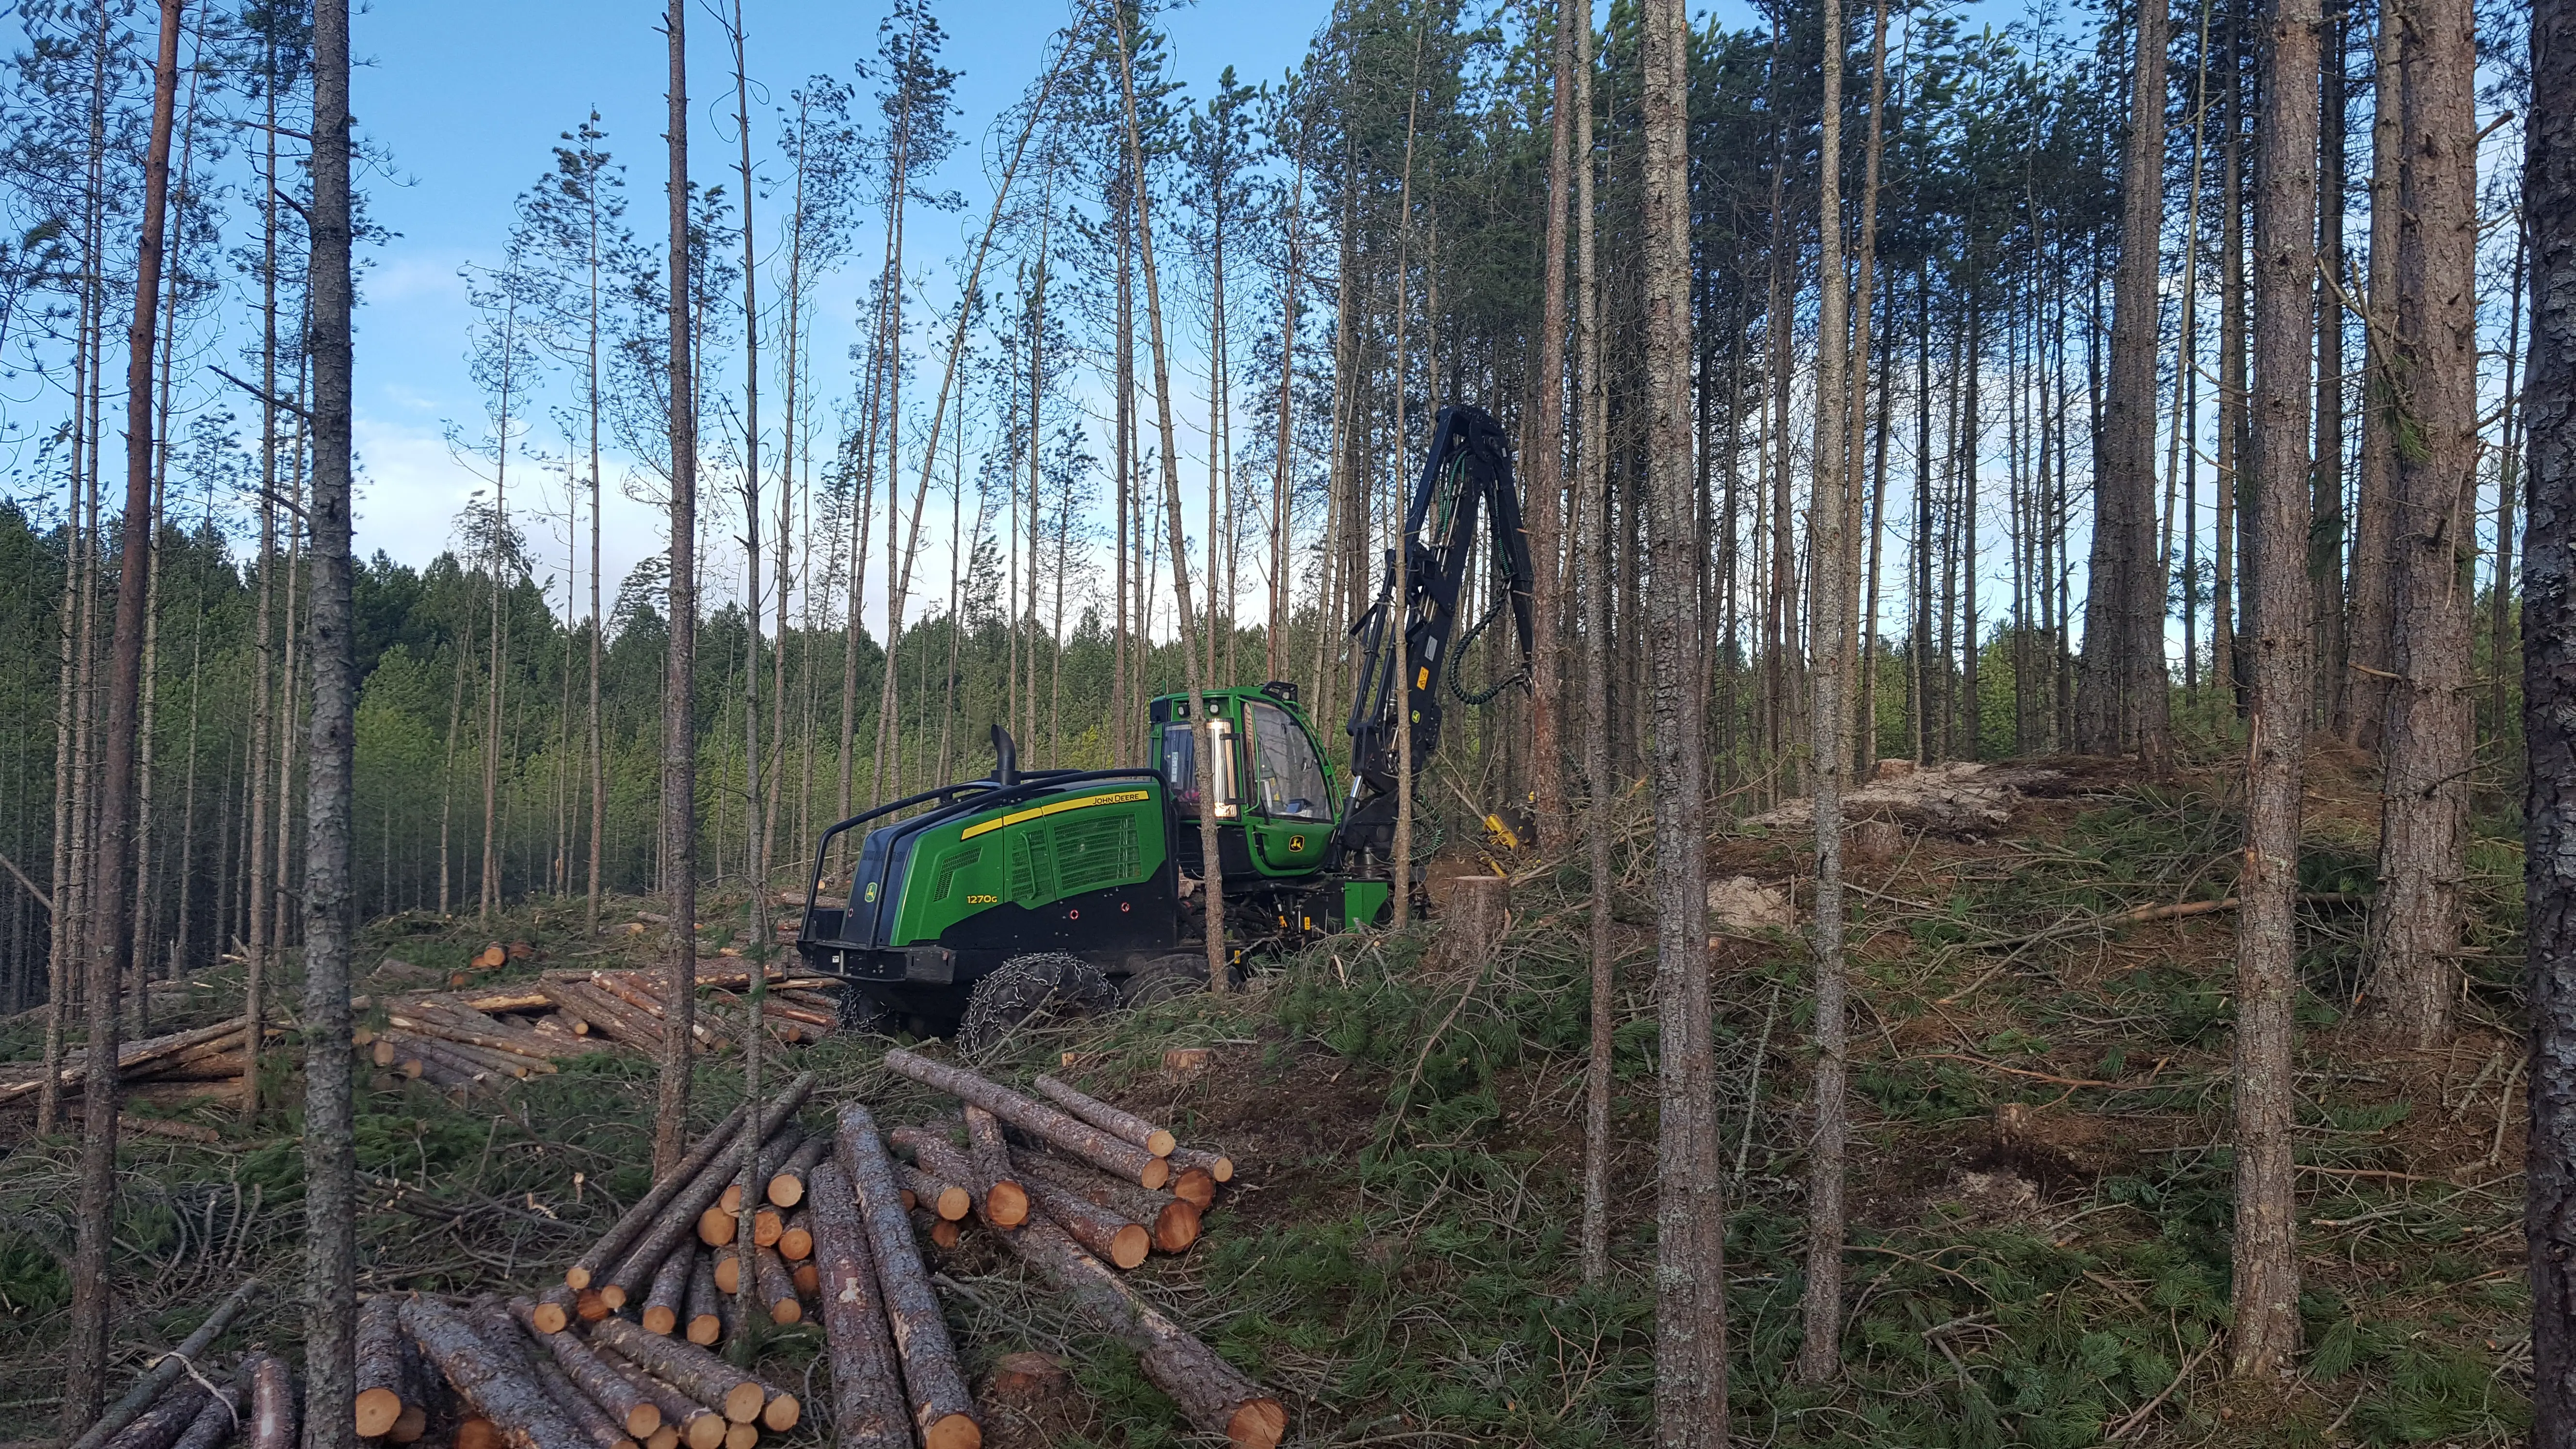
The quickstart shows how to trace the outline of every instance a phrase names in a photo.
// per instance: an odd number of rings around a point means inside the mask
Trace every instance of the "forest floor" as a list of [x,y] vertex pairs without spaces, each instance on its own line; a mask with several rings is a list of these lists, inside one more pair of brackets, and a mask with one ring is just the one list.
[[[2100,760],[2021,761],[2018,798],[2002,825],[1915,833],[1856,868],[1854,1115],[1844,1383],[1821,1389],[1792,1382],[1801,1281],[1808,965],[1793,935],[1728,935],[1713,956],[1728,1202],[1734,1421],[1745,1442],[1784,1445],[2507,1445],[2522,1434],[2529,1367],[2519,1208],[2518,845],[2487,833],[2472,843],[2470,977],[2455,1037],[2437,1051],[2392,1050],[2351,1014],[2364,912],[2345,898],[2370,889],[2376,787],[2346,756],[2324,752],[2313,768],[2301,887],[2324,898],[2304,909],[2298,1137],[2305,1373],[2283,1390],[2225,1383],[2231,914],[2102,925],[2115,912],[2224,897],[2237,845],[2236,769],[2223,762],[2153,780]],[[1197,1248],[1132,1276],[1290,1404],[1292,1443],[1586,1445],[1640,1442],[1651,1407],[1655,1080],[1649,856],[1638,802],[1618,886],[1621,976],[1612,1279],[1586,1288],[1575,1266],[1587,977],[1575,870],[1522,876],[1505,947],[1487,962],[1445,961],[1435,930],[1343,938],[1255,977],[1250,988],[1032,1033],[981,1065],[1011,1080],[1049,1069],[1232,1153],[1242,1166]],[[362,1084],[363,1287],[461,1289],[547,1283],[646,1182],[652,1064],[605,1052],[460,1106],[418,1084]],[[214,1145],[128,1135],[115,1240],[120,1378],[250,1271],[285,1289],[298,1278],[300,1150],[284,1113],[243,1131],[227,1108],[136,1103],[224,1128]],[[1043,1426],[997,1424],[1000,1444],[1165,1445],[1187,1437],[1127,1352],[1084,1331],[998,1247],[973,1234],[933,1263],[970,1368],[1028,1348],[1066,1357],[1079,1392]],[[59,1389],[75,1144],[28,1138],[23,1107],[0,1124],[0,1423],[41,1425]],[[495,926],[406,916],[372,926],[367,949],[444,970],[494,936],[532,940],[542,965],[645,965],[653,936],[584,939],[578,903],[548,903]],[[867,1099],[888,1124],[946,1112],[952,1105],[882,1071],[880,1039],[836,1037],[782,1055],[821,1077],[817,1103]],[[1789,831],[1731,835],[1712,847],[1712,880],[1744,875],[1804,900],[1811,858]],[[263,1296],[229,1341],[292,1345],[298,1309],[288,1290]],[[776,1330],[763,1347],[774,1377],[821,1372],[814,1327]],[[739,1065],[724,1057],[701,1063],[699,1114],[711,1119],[738,1098]],[[28,1023],[0,1024],[0,1060],[33,1054]],[[1207,1047],[1201,1066],[1167,1067],[1171,1047]]]

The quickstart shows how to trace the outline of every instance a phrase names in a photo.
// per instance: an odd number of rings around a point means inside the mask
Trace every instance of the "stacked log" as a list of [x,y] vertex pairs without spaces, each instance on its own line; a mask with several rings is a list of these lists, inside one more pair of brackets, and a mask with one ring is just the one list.
[[1139,1145],[968,1071],[898,1048],[887,1051],[884,1064],[892,1071],[955,1096],[1061,1150],[1150,1189],[1160,1189],[1171,1179],[1169,1161]]
[[833,1419],[842,1449],[911,1449],[911,1435],[903,1411],[896,1352],[864,1224],[851,1189],[837,1162],[819,1163],[806,1183],[811,1190],[817,1266],[821,1276],[819,1297],[831,1371]]
[[[243,1019],[236,1017],[224,1022],[120,1045],[117,1055],[119,1081],[166,1080],[217,1080],[238,1076],[243,1068],[242,1048],[245,1031]],[[86,1049],[76,1048],[65,1053],[65,1061],[56,1078],[59,1091],[68,1094],[78,1091],[88,1078],[90,1066]],[[0,1104],[37,1092],[43,1076],[41,1068],[28,1077],[0,1085]]]
[[131,1388],[102,1414],[99,1420],[72,1445],[70,1449],[95,1449],[125,1428],[176,1382],[249,1302],[259,1287],[258,1279],[247,1279],[172,1351],[159,1357]]
[[402,1304],[402,1324],[476,1415],[491,1422],[509,1442],[538,1449],[577,1449],[585,1442],[578,1427],[529,1371],[525,1357],[512,1342],[495,1342],[487,1329],[480,1329],[447,1304],[434,1299],[414,1298]]
[[364,1439],[385,1435],[394,1427],[408,1407],[403,1392],[410,1385],[396,1298],[378,1293],[361,1304],[354,1349],[356,1372],[355,1433]]
[[926,1449],[979,1449],[983,1433],[902,1204],[891,1161],[866,1106],[852,1102],[842,1108],[837,1131],[837,1162],[852,1186],[903,1368],[902,1376],[915,1426]]
[[1199,1237],[1203,1220],[1197,1206],[1167,1194],[1155,1194],[1075,1163],[1033,1150],[1019,1149],[1012,1154],[1023,1181],[1058,1196],[1071,1196],[1124,1216],[1147,1227],[1158,1250],[1171,1254],[1186,1251]]

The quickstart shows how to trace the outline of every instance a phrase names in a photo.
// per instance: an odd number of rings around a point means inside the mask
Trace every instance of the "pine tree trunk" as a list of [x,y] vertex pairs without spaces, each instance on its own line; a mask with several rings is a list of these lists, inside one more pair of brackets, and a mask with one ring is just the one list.
[[[2343,563],[2345,536],[2343,492],[2344,386],[2343,312],[2334,286],[2316,288],[2316,408],[2311,485],[2312,532],[2307,556],[2313,614],[2315,705],[2311,715],[2320,728],[2335,728],[2342,716],[2345,666]],[[2352,10],[2338,5],[2322,33],[2316,266],[2322,276],[2340,283],[2345,268],[2343,238],[2346,216],[2347,32]]]
[[2473,744],[2469,684],[2477,452],[2475,113],[2473,15],[2465,0],[2390,0],[2402,8],[2400,216],[2398,227],[2395,398],[2409,445],[2398,450],[2395,473],[2393,672],[2385,733],[2379,877],[2369,935],[2369,991],[2387,1033],[2426,1047],[2444,1036],[2459,983],[2460,901]]
[[2576,981],[2564,967],[2576,947],[2576,5],[2567,0],[2535,0],[2530,51],[2533,110],[2527,121],[2522,199],[2533,243],[2532,334],[2524,403],[2529,444],[2529,504],[2522,544],[2522,718],[2527,752],[2524,811],[2527,994],[2531,1041],[2525,1221],[2534,1309],[2532,1325],[2534,1449],[2576,1449]]
[[1585,1157],[1580,1247],[1584,1282],[1595,1285],[1607,1280],[1612,1104],[1617,996],[1612,890],[1612,805],[1617,793],[1610,775],[1607,636],[1608,628],[1606,433],[1594,186],[1592,99],[1594,65],[1589,11],[1570,6],[1564,11],[1575,32],[1575,201],[1577,240],[1577,358],[1580,407],[1573,529],[1583,577],[1578,595],[1582,620],[1584,771],[1588,796],[1585,825],[1589,895],[1587,910],[1590,1036],[1586,1071]]
[[1531,443],[1523,450],[1524,506],[1530,533],[1532,567],[1531,775],[1535,790],[1537,844],[1547,848],[1561,845],[1571,834],[1558,714],[1563,688],[1563,662],[1557,627],[1561,604],[1557,563],[1563,546],[1566,360],[1567,223],[1571,197],[1575,30],[1589,25],[1589,14],[1559,0],[1551,49],[1550,150],[1544,247],[1542,308],[1534,375]]
[[1723,1446],[1727,1437],[1724,1215],[1715,1123],[1710,991],[1706,962],[1704,722],[1691,697],[1700,644],[1695,584],[1689,396],[1691,357],[1687,88],[1688,27],[1682,0],[1648,0],[1641,11],[1644,166],[1643,258],[1649,573],[1644,604],[1647,642],[1652,655],[1660,1092],[1657,1252],[1656,1439],[1669,1449]]
[[2163,645],[2165,583],[2156,564],[2153,484],[2159,337],[2159,263],[2169,28],[2165,0],[2139,0],[2127,135],[2122,155],[2122,239],[2116,274],[2109,383],[2102,426],[2096,433],[2096,504],[2076,708],[2077,749],[2091,754],[2141,752],[2159,759],[2166,748],[2168,710]]
[[669,895],[665,1008],[653,1153],[656,1179],[670,1172],[686,1151],[695,997],[697,846],[694,702],[696,603],[696,406],[690,348],[692,343],[685,22],[685,0],[671,0],[665,15],[668,50],[668,294],[671,493],[669,509],[669,640],[662,703],[661,828],[664,882]]
[[2356,494],[2356,532],[2350,565],[2350,608],[2343,736],[2357,747],[2376,754],[2385,731],[2391,674],[2397,564],[2395,552],[2397,430],[2399,426],[2395,346],[2398,235],[2401,204],[2402,0],[2380,0],[2373,52],[2374,85],[2367,290],[2363,298],[2365,354],[2362,425]]
[[122,1094],[118,1070],[119,996],[133,950],[134,922],[127,905],[136,847],[134,832],[136,765],[153,473],[152,365],[163,256],[183,0],[160,0],[158,41],[133,305],[128,340],[126,480],[97,829],[96,912],[87,925],[87,1053],[92,1068],[85,1089],[72,1270],[71,1329],[63,1411],[66,1428],[77,1432],[98,1416],[104,1397],[111,1301],[106,1252],[114,1214],[117,1119]]
[[306,1053],[303,1133],[306,1223],[304,1420],[308,1449],[337,1445],[354,1417],[356,1300],[354,1104],[351,1055],[327,1046],[348,1039],[351,1028],[350,980],[355,928],[354,848],[355,720],[358,689],[352,571],[352,223],[348,0],[318,0],[314,10],[314,101],[308,343],[314,365],[311,636],[312,706],[304,883],[304,983],[301,1018],[316,1048]]
[[2230,1345],[2233,1371],[2241,1377],[2277,1378],[2293,1369],[2301,1332],[2293,1144],[2298,864],[2305,742],[2313,706],[2314,611],[2308,567],[2310,406],[2316,299],[2316,190],[2313,158],[2319,134],[2319,0],[2272,0],[2268,15],[2254,206],[2252,476],[2242,500],[2255,520],[2244,658],[2250,693],[2245,845],[2235,893],[2240,897],[2234,1079],[2236,1205]]
[[[1848,319],[1841,205],[1841,124],[1845,40],[1840,0],[1822,0],[1820,146],[1817,167],[1820,268],[1810,522],[1811,810],[1817,877],[1812,951],[1815,962],[1814,1130],[1808,1154],[1808,1239],[1797,1377],[1811,1385],[1839,1376],[1844,1162],[1848,1123],[1846,1096],[1847,1008],[1843,935],[1842,794],[1849,763],[1846,732],[1850,637],[1847,523],[1850,496],[1845,354]],[[1669,1005],[1664,1011],[1666,1052],[1688,1043],[1704,1054],[1705,1015],[1675,1027]],[[1659,834],[1658,847],[1702,857],[1689,836],[1668,844]],[[1659,1235],[1681,1225],[1669,1211],[1659,1217]],[[1662,901],[1665,912],[1679,911],[1677,890]],[[1659,859],[1659,878],[1674,872],[1674,863]],[[1694,944],[1705,951],[1704,932],[1693,925]],[[1658,771],[1659,826],[1665,783]],[[1673,1112],[1673,1089],[1667,1086],[1665,1112]],[[1667,1186],[1667,1202],[1680,1196]]]

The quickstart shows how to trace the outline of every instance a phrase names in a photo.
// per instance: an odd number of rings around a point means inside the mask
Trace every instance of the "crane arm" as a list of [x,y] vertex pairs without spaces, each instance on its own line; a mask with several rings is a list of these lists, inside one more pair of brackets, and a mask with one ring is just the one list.
[[[1439,411],[1397,548],[1387,550],[1385,575],[1377,598],[1351,629],[1364,669],[1346,727],[1352,739],[1352,791],[1326,856],[1333,867],[1351,850],[1383,852],[1391,846],[1400,755],[1399,722],[1410,720],[1413,767],[1417,773],[1439,748],[1444,710],[1439,689],[1446,678],[1460,699],[1477,704],[1494,692],[1471,698],[1457,687],[1451,672],[1458,644],[1471,640],[1507,608],[1511,614],[1522,669],[1504,684],[1526,681],[1532,649],[1532,571],[1505,431],[1488,413],[1467,405],[1450,405]],[[1480,513],[1486,524],[1482,537],[1497,585],[1492,610],[1458,639],[1460,603],[1478,552]]]

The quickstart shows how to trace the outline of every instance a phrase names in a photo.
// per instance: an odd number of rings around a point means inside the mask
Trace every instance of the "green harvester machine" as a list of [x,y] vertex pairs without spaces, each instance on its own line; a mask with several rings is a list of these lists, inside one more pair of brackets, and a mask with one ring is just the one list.
[[[1530,566],[1504,431],[1481,409],[1444,407],[1378,597],[1351,629],[1364,670],[1345,729],[1352,740],[1347,778],[1337,777],[1293,683],[1208,689],[1199,719],[1186,692],[1151,700],[1147,765],[1097,770],[1020,770],[1009,733],[994,726],[992,773],[894,801],[829,827],[818,842],[797,947],[807,968],[843,982],[843,1016],[850,1024],[991,1037],[1044,1010],[1094,1011],[1204,987],[1207,979],[1199,749],[1211,749],[1226,939],[1235,962],[1390,917],[1394,889],[1415,889],[1413,869],[1393,861],[1400,718],[1410,724],[1416,774],[1439,749],[1443,683],[1458,701],[1479,705],[1526,678],[1531,639]],[[1507,611],[1518,636],[1520,671],[1478,694],[1460,688],[1452,660]],[[1492,565],[1491,607],[1458,636],[1460,600],[1480,552]],[[846,890],[824,891],[838,841],[855,834]]]

